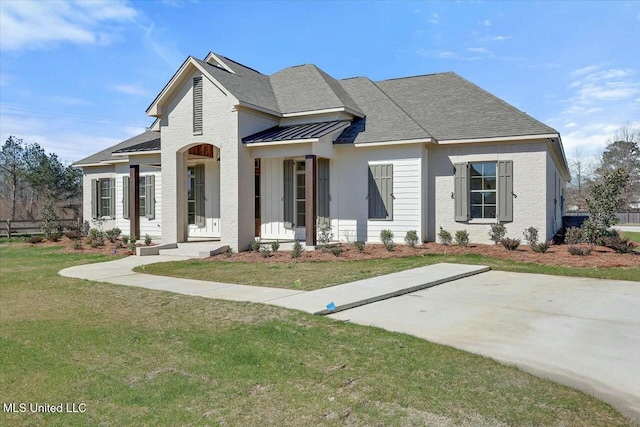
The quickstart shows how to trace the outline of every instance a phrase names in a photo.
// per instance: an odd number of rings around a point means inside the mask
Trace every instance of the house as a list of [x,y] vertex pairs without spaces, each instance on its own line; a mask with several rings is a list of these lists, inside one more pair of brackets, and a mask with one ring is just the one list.
[[84,216],[89,222],[101,216],[107,228],[118,226],[125,233],[159,237],[168,244],[199,238],[218,239],[235,250],[245,250],[255,238],[305,241],[307,245],[315,245],[319,229],[330,226],[335,240],[379,242],[380,230],[390,229],[400,244],[408,230],[416,230],[423,241],[435,241],[440,227],[450,231],[466,229],[472,242],[489,242],[488,230],[496,221],[505,224],[511,236],[518,237],[528,227],[537,227],[543,237],[550,238],[563,222],[565,184],[570,176],[559,133],[452,72],[376,81],[360,77],[337,80],[314,65],[292,66],[268,76],[223,56],[209,53],[203,61],[189,56],[149,106],[147,115],[157,118],[148,131],[75,163],[84,171]]

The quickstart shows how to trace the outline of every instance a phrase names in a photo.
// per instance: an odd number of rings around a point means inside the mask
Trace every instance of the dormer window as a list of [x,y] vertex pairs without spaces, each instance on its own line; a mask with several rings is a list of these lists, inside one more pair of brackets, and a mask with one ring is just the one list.
[[193,80],[193,133],[197,135],[201,135],[203,131],[203,86],[202,77],[194,77]]

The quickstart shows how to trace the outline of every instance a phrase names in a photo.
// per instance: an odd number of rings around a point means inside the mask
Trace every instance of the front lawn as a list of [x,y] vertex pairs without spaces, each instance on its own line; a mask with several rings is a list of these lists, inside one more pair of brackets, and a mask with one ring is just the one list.
[[77,425],[342,425],[507,425],[627,426],[631,423],[608,405],[582,393],[499,364],[488,359],[404,335],[259,304],[229,302],[66,278],[56,275],[60,269],[81,263],[112,259],[101,255],[62,253],[56,247],[0,246],[1,271],[0,296],[0,398],[2,402],[50,404],[86,404],[85,414],[0,413],[0,425],[72,426]]
[[424,255],[396,258],[342,261],[338,258],[332,261],[300,262],[293,263],[195,260],[159,263],[138,267],[135,271],[152,274],[220,282],[306,290],[312,290],[404,270],[442,262],[481,265],[486,265],[495,270],[529,273],[622,280],[640,281],[640,267],[615,267],[605,268],[547,265],[516,261],[472,254],[449,255],[425,254]]

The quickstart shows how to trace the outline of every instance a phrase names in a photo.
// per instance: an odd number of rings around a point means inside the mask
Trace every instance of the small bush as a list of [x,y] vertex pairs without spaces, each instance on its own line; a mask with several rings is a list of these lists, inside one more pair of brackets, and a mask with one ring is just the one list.
[[124,247],[122,243],[123,242],[119,242],[119,241],[115,244],[115,248],[118,249],[122,249]]
[[612,249],[618,253],[633,253],[637,244],[627,238],[621,236],[617,230],[613,230],[610,236],[604,238],[604,246]]
[[523,235],[525,239],[530,246],[537,243],[538,241],[538,232],[537,228],[533,227],[528,227],[523,233]]
[[233,249],[232,251],[231,247],[227,247],[226,252],[225,250],[224,254],[226,258],[230,258],[233,254]]
[[128,246],[128,250],[135,253],[136,249],[136,245],[135,240],[130,240]]
[[512,251],[516,250],[519,246],[521,242],[520,239],[506,238],[504,238],[500,240],[500,242],[507,250]]
[[57,242],[60,240],[61,236],[59,233],[55,232],[49,235],[48,240],[52,241],[53,242]]
[[259,252],[261,248],[261,243],[259,239],[254,239],[251,244],[250,246],[250,250],[254,252]]
[[78,231],[69,231],[65,232],[65,234],[66,237],[71,240],[76,240],[80,238],[81,237],[81,233]]
[[438,237],[439,239],[441,244],[446,245],[450,245],[452,242],[452,237],[451,233],[441,227],[440,228],[440,232],[439,230]]
[[455,241],[458,245],[466,247],[469,243],[469,235],[467,231],[465,230],[457,230],[455,234]]
[[82,247],[82,242],[79,240],[74,240],[73,245],[73,249],[76,250],[80,250],[84,247]]
[[88,233],[87,235],[87,239],[90,240],[100,240],[104,238],[104,232],[101,231],[96,228],[91,228]]
[[357,253],[363,253],[365,249],[365,247],[364,243],[359,241],[355,241],[353,244],[354,247]]
[[277,252],[280,246],[279,242],[277,240],[271,243],[271,251],[273,252]]
[[91,240],[89,243],[90,247],[95,249],[96,248],[103,246],[104,244],[102,241],[98,240]]
[[583,246],[573,245],[569,245],[567,248],[568,252],[572,255],[581,256],[586,256],[590,254],[592,249],[592,245]]
[[33,244],[35,244],[40,243],[44,241],[44,237],[43,236],[35,235],[37,236],[32,236],[27,239],[27,242]]
[[565,242],[570,245],[574,245],[586,242],[585,238],[584,229],[576,227],[571,227],[566,230],[565,235]]
[[332,246],[329,250],[334,256],[338,257],[343,253],[343,249],[341,246],[335,245],[337,246]]
[[121,239],[123,244],[123,245],[127,245],[129,241],[129,235],[122,235]]
[[386,229],[382,229],[380,233],[380,239],[388,251],[392,251],[394,247],[393,239],[394,237],[394,233],[390,230]]
[[404,239],[406,244],[411,247],[415,247],[419,240],[417,233],[418,232],[414,230],[410,230],[409,232],[408,230]]
[[107,239],[112,243],[114,243],[121,234],[121,230],[120,229],[116,227],[105,231],[104,234]]
[[144,241],[145,246],[150,246],[152,242],[152,239],[150,235],[146,233]]
[[323,227],[318,234],[318,246],[321,250],[323,252],[327,252],[329,249],[329,244],[333,237],[333,234],[330,227]]
[[543,242],[537,243],[531,243],[530,246],[533,251],[537,253],[546,253],[550,246],[550,243],[547,241]]
[[294,258],[298,258],[301,256],[303,249],[302,245],[301,244],[297,239],[294,244],[293,248],[291,252],[291,257]]
[[491,230],[489,231],[489,235],[491,239],[496,245],[500,244],[502,239],[503,239],[506,234],[507,231],[505,226],[499,223],[496,223],[491,225]]
[[264,247],[262,249],[261,247],[260,253],[263,258],[268,258],[271,254],[270,248]]

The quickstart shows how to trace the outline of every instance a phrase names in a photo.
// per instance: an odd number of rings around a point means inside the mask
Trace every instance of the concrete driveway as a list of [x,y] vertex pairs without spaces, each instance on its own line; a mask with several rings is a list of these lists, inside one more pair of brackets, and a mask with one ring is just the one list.
[[406,333],[475,353],[480,354],[584,391],[611,404],[627,416],[640,422],[640,283],[636,282],[575,278],[490,271],[479,275],[462,279],[421,291],[345,311],[331,316],[340,319]]

